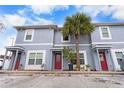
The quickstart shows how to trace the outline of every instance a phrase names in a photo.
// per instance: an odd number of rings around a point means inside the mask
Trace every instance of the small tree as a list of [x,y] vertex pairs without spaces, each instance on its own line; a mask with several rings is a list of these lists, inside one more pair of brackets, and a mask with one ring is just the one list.
[[63,55],[65,59],[66,59],[70,62],[73,63],[73,62],[76,58],[75,52],[71,49],[67,48],[69,47],[64,47],[63,51]]
[[79,50],[80,36],[83,35],[90,35],[90,34],[94,29],[94,27],[92,23],[91,24],[91,19],[88,15],[87,17],[84,13],[77,13],[71,16],[66,17],[66,18],[62,31],[64,37],[68,36],[69,35],[76,37],[75,38],[76,50],[77,64],[76,62],[78,70],[80,70],[80,57]]

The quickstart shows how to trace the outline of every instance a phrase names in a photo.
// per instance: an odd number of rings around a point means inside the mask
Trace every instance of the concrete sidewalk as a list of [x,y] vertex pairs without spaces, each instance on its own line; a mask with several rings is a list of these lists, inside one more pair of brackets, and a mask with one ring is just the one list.
[[28,75],[41,74],[55,74],[56,76],[56,74],[60,75],[65,74],[69,74],[74,75],[72,74],[77,75],[124,75],[124,72],[110,71],[10,71],[2,70],[1,72],[0,70],[0,74],[16,75],[23,75],[21,76],[25,75],[23,76]]

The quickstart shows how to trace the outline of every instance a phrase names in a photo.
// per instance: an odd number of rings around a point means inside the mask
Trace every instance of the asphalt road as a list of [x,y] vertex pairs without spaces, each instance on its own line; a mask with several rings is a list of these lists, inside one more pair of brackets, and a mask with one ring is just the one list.
[[124,77],[123,75],[111,76],[94,76],[78,75],[39,75],[41,74],[30,76],[10,76],[2,74],[0,74],[0,87],[3,88],[117,88],[121,87],[124,88]]

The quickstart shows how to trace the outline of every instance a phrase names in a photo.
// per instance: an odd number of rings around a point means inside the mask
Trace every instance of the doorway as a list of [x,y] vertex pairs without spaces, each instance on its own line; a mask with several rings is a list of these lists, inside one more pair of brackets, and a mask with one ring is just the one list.
[[18,53],[18,55],[15,66],[14,70],[18,70],[20,66],[21,53]]
[[54,69],[57,70],[61,70],[62,66],[61,68],[62,64],[62,62],[61,51],[60,53],[58,52],[56,53],[55,54],[55,58]]
[[105,52],[99,52],[99,57],[102,70],[103,71],[108,71],[108,68],[106,59]]

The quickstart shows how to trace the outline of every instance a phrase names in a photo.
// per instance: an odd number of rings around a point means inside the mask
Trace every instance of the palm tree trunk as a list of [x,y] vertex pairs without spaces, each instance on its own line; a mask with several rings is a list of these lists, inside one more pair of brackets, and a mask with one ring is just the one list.
[[77,66],[77,70],[80,71],[80,59],[79,46],[79,36],[80,38],[79,34],[75,36],[76,38],[76,51],[77,63],[76,62]]

